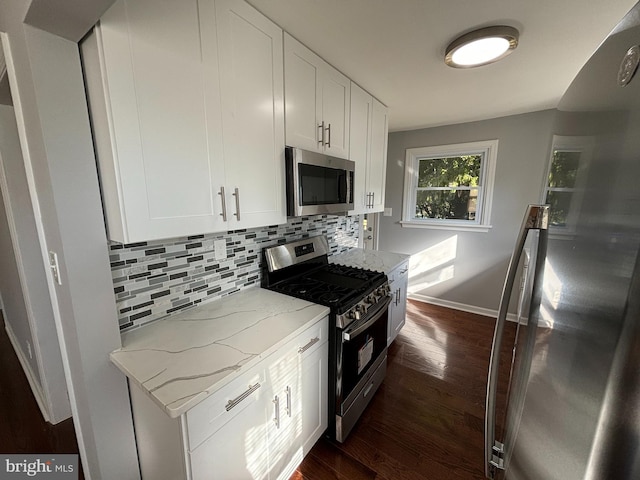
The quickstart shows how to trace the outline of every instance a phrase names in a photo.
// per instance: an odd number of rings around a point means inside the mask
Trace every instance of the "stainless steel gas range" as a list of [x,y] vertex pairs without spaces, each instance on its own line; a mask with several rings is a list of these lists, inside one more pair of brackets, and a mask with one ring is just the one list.
[[340,442],[344,441],[382,382],[386,372],[388,306],[391,300],[386,274],[358,268],[328,264],[329,245],[325,236],[318,236],[263,249],[262,287],[330,307],[329,382],[329,425],[328,434]]

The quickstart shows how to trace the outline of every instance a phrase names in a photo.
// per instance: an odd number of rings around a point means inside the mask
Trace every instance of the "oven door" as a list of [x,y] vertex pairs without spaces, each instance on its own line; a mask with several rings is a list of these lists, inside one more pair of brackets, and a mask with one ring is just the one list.
[[344,329],[337,329],[337,367],[336,390],[335,419],[335,439],[339,442],[344,442],[384,379],[386,372],[387,350],[387,331],[389,296],[368,315]]
[[377,308],[360,320],[351,324],[341,332],[338,363],[339,368],[338,379],[338,404],[344,403],[356,389],[382,354],[386,353],[387,341],[388,307],[391,298],[387,297],[383,301],[378,303]]

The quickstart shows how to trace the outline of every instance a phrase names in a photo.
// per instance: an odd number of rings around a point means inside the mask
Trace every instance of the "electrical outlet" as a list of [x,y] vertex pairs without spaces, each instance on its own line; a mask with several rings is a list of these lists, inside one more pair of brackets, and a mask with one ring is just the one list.
[[62,285],[61,277],[59,267],[57,253],[53,252],[54,251],[49,251],[49,258],[50,266],[54,279],[58,284],[58,285]]
[[392,216],[392,207],[387,207],[384,209],[383,216]]
[[218,260],[223,260],[227,258],[226,240],[222,239],[214,241],[214,251],[215,259]]

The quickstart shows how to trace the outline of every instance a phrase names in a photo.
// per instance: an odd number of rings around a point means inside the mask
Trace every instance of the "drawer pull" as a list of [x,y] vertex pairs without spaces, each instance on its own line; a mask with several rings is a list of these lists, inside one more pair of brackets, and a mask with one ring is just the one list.
[[298,353],[301,354],[303,353],[310,348],[315,344],[320,341],[319,337],[314,337],[316,338],[311,339],[307,344],[302,347],[299,347],[298,349]]
[[251,386],[244,392],[240,395],[234,399],[228,401],[227,405],[225,407],[226,411],[230,411],[232,409],[248,397],[255,391],[261,387],[260,383],[256,383],[255,385]]

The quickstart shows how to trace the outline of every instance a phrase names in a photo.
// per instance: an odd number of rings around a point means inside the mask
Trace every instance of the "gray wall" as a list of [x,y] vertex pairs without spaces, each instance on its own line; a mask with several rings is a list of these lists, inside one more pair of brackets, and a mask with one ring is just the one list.
[[[504,117],[483,121],[411,131],[395,132],[389,135],[386,199],[386,207],[392,207],[393,216],[382,217],[379,232],[379,249],[412,255],[408,292],[415,298],[480,313],[490,314],[497,310],[508,262],[526,206],[540,201],[544,174],[550,151],[555,115],[555,109],[526,114]],[[492,228],[487,233],[463,231],[409,228],[402,228],[399,222],[401,218],[406,148],[411,148],[477,141],[499,139],[491,221]]]
[[15,272],[11,274],[4,270],[0,286],[6,309],[5,320],[17,340],[14,345],[28,364],[30,371],[26,373],[36,379],[35,393],[45,418],[55,424],[71,416],[62,360],[57,340],[57,332],[46,277],[46,269],[41,252],[36,226],[16,124],[14,109],[9,106],[0,106],[0,167],[4,176],[2,183],[5,209],[1,211],[7,227],[5,245],[0,254],[3,258],[2,263]]
[[[34,341],[29,322],[29,316],[21,283],[16,254],[22,255],[14,250],[12,234],[17,236],[19,227],[25,226],[30,217],[33,222],[33,215],[30,204],[15,122],[12,107],[0,106],[0,222],[0,292],[5,323],[16,341],[21,356],[26,360],[32,377],[37,383],[38,388],[42,388],[40,374],[36,357],[28,351],[33,352]],[[13,205],[11,220],[7,214],[6,207]],[[39,249],[35,249],[36,259],[40,258],[40,270],[42,264]],[[48,302],[48,293],[45,282],[45,295]],[[40,390],[36,395],[43,395]],[[53,325],[53,315],[50,319]],[[23,247],[28,248],[26,242]],[[27,262],[30,260],[27,254]]]

